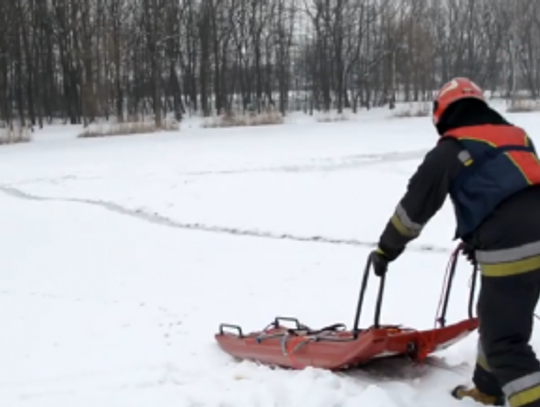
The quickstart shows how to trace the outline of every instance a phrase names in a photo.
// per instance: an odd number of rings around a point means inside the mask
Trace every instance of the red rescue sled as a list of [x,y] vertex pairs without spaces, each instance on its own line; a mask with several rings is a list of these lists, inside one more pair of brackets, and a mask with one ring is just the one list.
[[[363,278],[355,317],[352,330],[346,330],[345,325],[340,323],[319,329],[312,329],[302,324],[295,318],[278,317],[268,326],[264,330],[245,334],[239,325],[220,324],[219,331],[214,337],[225,352],[238,359],[250,360],[266,365],[297,369],[311,367],[332,370],[342,370],[359,366],[378,358],[401,356],[420,363],[429,354],[444,349],[462,339],[475,330],[478,325],[477,318],[473,317],[473,306],[477,269],[474,267],[469,298],[468,310],[469,318],[457,323],[446,325],[445,317],[458,256],[462,246],[459,246],[453,254],[448,268],[438,311],[437,325],[434,329],[421,331],[401,326],[379,324],[385,281],[385,276],[381,277],[376,306],[374,325],[363,330],[358,327],[372,261],[368,259]],[[293,323],[292,327],[283,325],[284,322]]]

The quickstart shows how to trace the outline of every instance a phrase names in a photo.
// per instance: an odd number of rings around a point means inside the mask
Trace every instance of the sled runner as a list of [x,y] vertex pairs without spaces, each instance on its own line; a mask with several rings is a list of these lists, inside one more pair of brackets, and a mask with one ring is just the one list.
[[437,314],[436,325],[433,329],[421,331],[397,325],[380,325],[380,317],[386,277],[381,276],[376,305],[374,324],[366,329],[359,329],[359,323],[371,266],[371,258],[368,258],[363,277],[355,316],[352,329],[347,330],[345,325],[340,323],[317,329],[313,329],[301,323],[296,318],[278,317],[262,331],[244,333],[240,326],[222,323],[215,338],[222,350],[238,359],[250,360],[266,365],[288,368],[299,369],[310,367],[332,370],[343,370],[365,364],[375,359],[393,356],[401,356],[417,362],[423,361],[427,355],[450,346],[465,337],[477,328],[478,323],[477,318],[473,317],[473,307],[477,268],[473,269],[468,308],[468,319],[447,326],[445,318],[458,256],[462,247],[458,247],[452,255],[447,271]]

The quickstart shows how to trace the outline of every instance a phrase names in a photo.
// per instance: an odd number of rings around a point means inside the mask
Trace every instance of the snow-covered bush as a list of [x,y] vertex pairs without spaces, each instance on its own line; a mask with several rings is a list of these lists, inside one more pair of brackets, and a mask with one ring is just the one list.
[[284,117],[279,112],[273,111],[268,111],[259,114],[255,113],[248,113],[242,114],[231,112],[218,116],[204,119],[202,126],[206,128],[235,127],[244,126],[254,126],[273,125],[284,124]]
[[344,113],[338,114],[340,113],[334,112],[319,112],[321,113],[317,114],[316,121],[322,123],[326,123],[337,122],[346,121],[350,120],[350,117]]
[[111,124],[104,123],[92,124],[85,129],[79,134],[78,138],[89,138],[104,137],[128,135],[144,134],[153,133],[157,131],[174,131],[179,130],[179,125],[174,121],[164,121],[161,128],[157,129],[154,122],[147,121],[149,122],[126,122]]
[[432,102],[412,102],[407,105],[399,106],[393,111],[392,116],[400,118],[415,117],[425,117],[429,116],[432,112]]
[[5,144],[25,143],[32,141],[32,128],[27,126],[23,126],[17,125],[11,124],[13,125],[5,125],[7,126],[0,125],[0,145]]
[[540,111],[540,100],[524,99],[514,99],[510,101],[510,102],[506,110],[510,113],[536,112]]

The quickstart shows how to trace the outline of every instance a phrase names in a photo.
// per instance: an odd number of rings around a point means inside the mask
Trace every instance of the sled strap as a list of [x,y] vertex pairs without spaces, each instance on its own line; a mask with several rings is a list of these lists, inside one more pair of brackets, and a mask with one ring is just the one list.
[[[304,346],[311,341],[317,340],[316,338],[307,336],[297,336],[286,333],[281,337],[280,345],[283,355],[288,357],[291,363],[291,366],[300,369],[304,367],[299,363],[295,360],[294,353],[295,353]],[[289,346],[287,344],[288,338],[292,336],[292,339]]]
[[282,336],[280,343],[281,349],[284,356],[291,356],[302,347],[309,342],[314,340],[314,338],[307,337],[301,336],[293,336],[290,346],[287,346],[287,341],[290,335],[286,334]]

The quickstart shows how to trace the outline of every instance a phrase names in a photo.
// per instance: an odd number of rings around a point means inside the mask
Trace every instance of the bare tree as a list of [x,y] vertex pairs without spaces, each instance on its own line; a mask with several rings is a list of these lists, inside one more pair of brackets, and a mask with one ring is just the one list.
[[41,126],[54,120],[87,125],[98,120],[138,120],[152,116],[158,128],[170,114],[179,121],[186,113],[208,115],[234,111],[259,112],[274,106],[283,114],[293,110],[338,110],[387,105],[393,107],[397,100],[427,100],[443,81],[458,75],[469,76],[487,89],[509,96],[521,94],[538,99],[540,91],[540,3],[534,0],[148,0],[15,0],[0,2],[0,120],[4,123],[18,122]]

